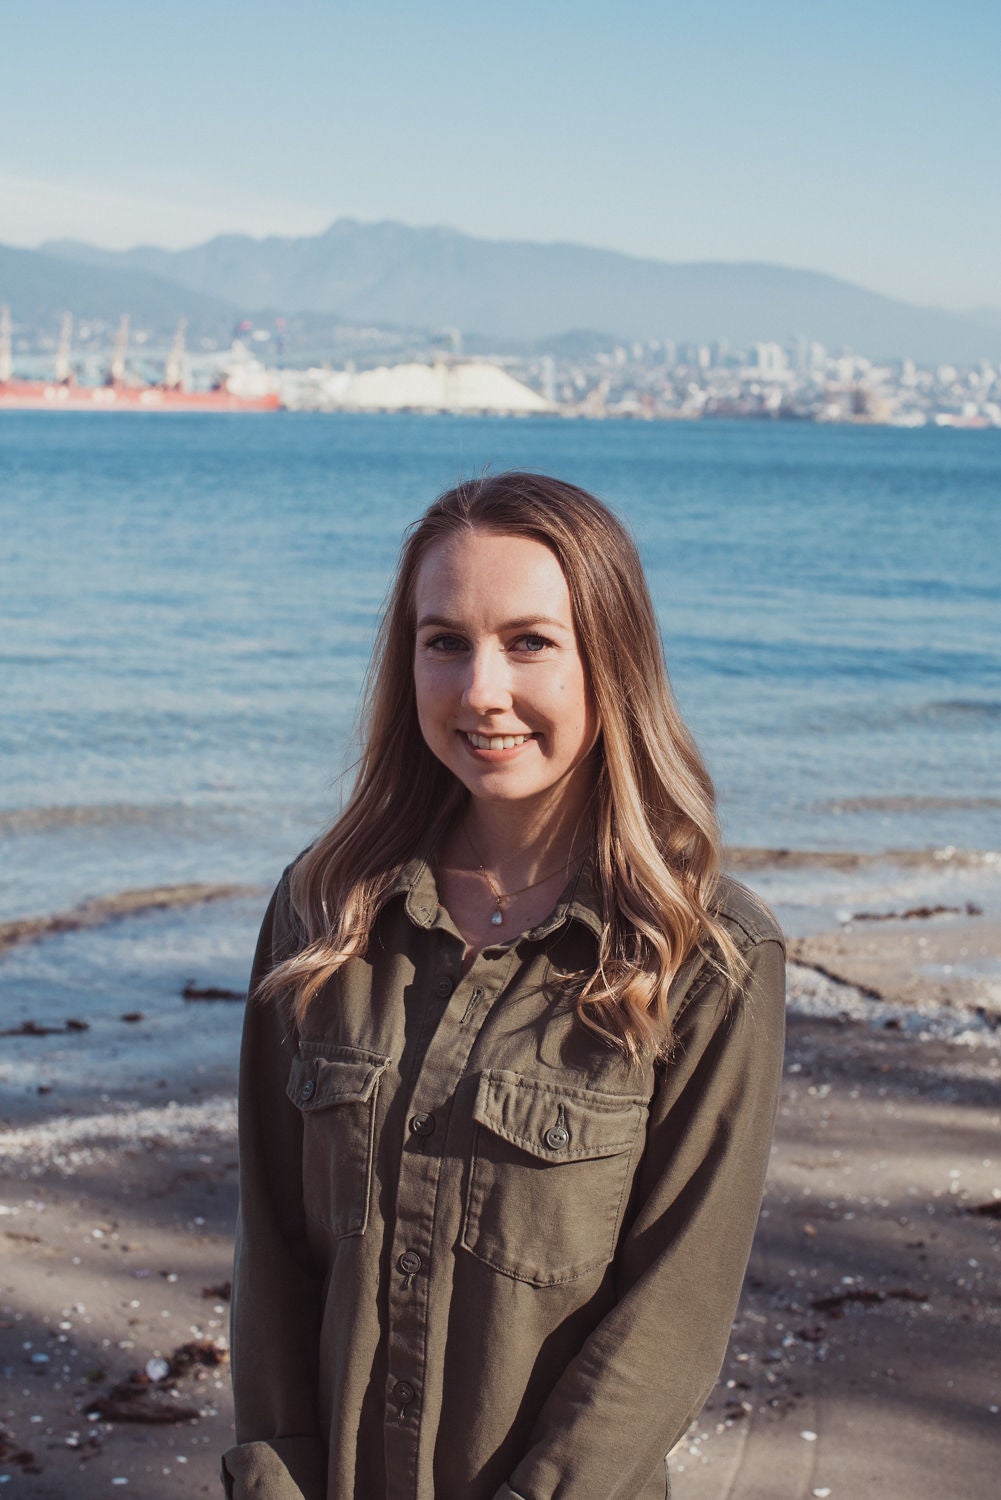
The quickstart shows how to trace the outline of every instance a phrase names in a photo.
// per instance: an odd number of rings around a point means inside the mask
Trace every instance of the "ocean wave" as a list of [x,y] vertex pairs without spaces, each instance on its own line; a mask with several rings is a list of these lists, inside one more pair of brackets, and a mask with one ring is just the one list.
[[143,915],[156,911],[189,907],[263,893],[261,887],[236,884],[212,884],[189,882],[184,884],[127,890],[87,900],[69,910],[0,923],[0,953],[19,945],[66,933],[101,926],[130,916]]
[[981,720],[990,721],[1001,719],[1001,700],[962,699],[933,700],[915,711],[915,716],[922,714],[931,718],[951,718],[976,722]]
[[846,728],[894,732],[902,728],[917,727],[923,730],[934,729],[946,734],[977,728],[994,729],[1001,720],[1001,700],[982,698],[931,699],[900,703],[875,694],[862,698],[820,703],[804,695],[802,725],[809,735],[830,733],[832,727],[842,733]]
[[874,851],[836,851],[734,846],[724,850],[724,867],[734,872],[775,868],[808,868],[852,871],[856,869],[891,865],[909,868],[978,868],[1001,867],[1001,851],[966,849],[952,847]]
[[912,812],[986,810],[1001,809],[1001,797],[982,795],[962,796],[903,795],[861,796],[829,800],[815,804],[815,810],[837,813],[878,812],[908,813]]
[[72,828],[131,826],[164,826],[177,821],[188,809],[177,805],[135,804],[91,804],[17,808],[0,810],[0,837],[12,834],[33,833]]

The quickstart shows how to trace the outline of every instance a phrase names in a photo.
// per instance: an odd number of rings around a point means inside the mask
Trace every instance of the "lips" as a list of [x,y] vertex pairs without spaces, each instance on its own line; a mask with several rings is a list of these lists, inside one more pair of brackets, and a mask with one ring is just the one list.
[[522,745],[535,736],[529,733],[500,735],[487,735],[466,731],[462,731],[464,738],[474,749],[496,751],[512,749]]

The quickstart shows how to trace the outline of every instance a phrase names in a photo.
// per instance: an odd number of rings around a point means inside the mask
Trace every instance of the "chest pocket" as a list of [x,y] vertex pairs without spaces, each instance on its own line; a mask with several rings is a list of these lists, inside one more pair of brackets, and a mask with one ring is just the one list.
[[612,1258],[628,1192],[633,1149],[649,1106],[646,1097],[614,1095],[538,1084],[512,1072],[494,1070],[481,1075],[473,1112],[476,1123],[463,1220],[462,1243],[470,1253],[505,1275],[540,1287],[572,1281],[605,1266]]
[[371,1185],[376,1102],[379,1081],[391,1059],[347,1047],[320,1047],[306,1042],[292,1064],[286,1093],[303,1115],[302,1187],[305,1212],[336,1237],[363,1234],[367,1224]]

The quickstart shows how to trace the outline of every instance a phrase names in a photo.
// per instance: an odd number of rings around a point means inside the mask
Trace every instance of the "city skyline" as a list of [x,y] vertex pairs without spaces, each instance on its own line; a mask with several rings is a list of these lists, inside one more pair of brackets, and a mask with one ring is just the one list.
[[483,238],[595,245],[664,261],[759,261],[820,271],[915,303],[959,309],[1001,306],[995,248],[1001,235],[993,72],[1001,36],[1001,10],[968,0],[946,14],[926,0],[826,8],[783,0],[751,7],[726,0],[708,12],[623,0],[613,18],[592,0],[535,10],[516,0],[499,16],[433,0],[418,12],[391,0],[345,15],[315,0],[299,0],[279,11],[256,0],[201,8],[180,0],[167,13],[101,0],[83,9],[55,0],[45,6],[7,10],[2,82],[11,127],[0,150],[0,242],[26,246],[65,236],[117,248],[143,243],[186,246],[226,233],[316,234],[337,217],[447,225]]

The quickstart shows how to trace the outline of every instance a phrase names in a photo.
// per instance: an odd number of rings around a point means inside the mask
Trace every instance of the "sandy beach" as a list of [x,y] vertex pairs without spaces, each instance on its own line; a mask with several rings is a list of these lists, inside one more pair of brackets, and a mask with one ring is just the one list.
[[[675,1500],[797,1500],[801,1497],[963,1500],[995,1493],[1001,1440],[1001,1003],[998,998],[1001,943],[995,900],[878,915],[790,941],[790,1026],[785,1085],[767,1197],[728,1358],[715,1393],[672,1460]],[[219,1493],[218,1454],[231,1441],[226,1339],[235,1182],[234,1056],[227,1068],[138,1081],[64,1113],[57,1093],[4,1095],[0,1203],[0,1486],[28,1500],[92,1500],[115,1492],[150,1499]],[[18,1039],[21,1049],[73,1045],[62,1030]]]

